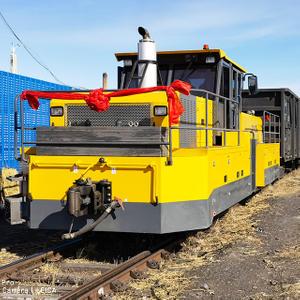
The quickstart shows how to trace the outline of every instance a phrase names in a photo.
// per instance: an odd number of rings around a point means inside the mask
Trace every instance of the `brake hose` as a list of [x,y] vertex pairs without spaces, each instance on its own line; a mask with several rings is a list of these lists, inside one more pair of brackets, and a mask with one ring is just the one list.
[[105,210],[98,219],[91,224],[85,227],[78,231],[73,233],[69,233],[63,234],[61,238],[64,239],[73,239],[87,232],[92,230],[106,218],[109,213],[119,205],[119,202],[117,201],[112,201],[111,205],[105,209]]

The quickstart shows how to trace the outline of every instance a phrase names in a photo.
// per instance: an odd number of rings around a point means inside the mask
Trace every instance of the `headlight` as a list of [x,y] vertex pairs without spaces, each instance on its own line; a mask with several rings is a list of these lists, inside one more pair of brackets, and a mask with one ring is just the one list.
[[168,113],[167,108],[166,106],[154,106],[154,116],[167,116]]
[[53,116],[63,116],[63,107],[51,107],[50,110],[50,115]]

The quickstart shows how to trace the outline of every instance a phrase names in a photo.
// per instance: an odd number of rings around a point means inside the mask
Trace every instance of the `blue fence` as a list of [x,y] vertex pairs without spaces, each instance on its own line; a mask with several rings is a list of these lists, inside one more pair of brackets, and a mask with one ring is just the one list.
[[[22,91],[30,89],[33,90],[71,90],[72,87],[61,85],[24,76],[13,74],[8,72],[0,71],[0,128],[1,132],[0,139],[0,169],[7,167],[14,168],[19,170],[21,164],[14,158],[14,100],[17,95],[22,93]],[[35,111],[30,108],[27,101],[24,102],[24,127],[49,126],[50,124],[50,101],[41,99],[39,109]],[[35,131],[29,130],[25,130],[25,141],[35,141]],[[20,116],[18,112],[18,123],[20,127]],[[18,136],[18,144],[20,147],[20,141]]]

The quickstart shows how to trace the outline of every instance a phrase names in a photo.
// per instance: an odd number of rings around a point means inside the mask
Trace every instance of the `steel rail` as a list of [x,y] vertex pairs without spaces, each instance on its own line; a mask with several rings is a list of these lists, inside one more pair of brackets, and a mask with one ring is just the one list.
[[[144,251],[97,277],[91,281],[73,290],[62,296],[49,296],[49,299],[69,300],[98,299],[110,290],[115,290],[119,287],[123,288],[128,281],[133,278],[140,278],[139,276],[149,268],[158,268],[158,262],[162,260],[166,256],[165,251],[172,251],[177,244],[181,241],[178,238],[172,237],[167,240],[147,251]],[[45,263],[57,261],[67,254],[74,252],[74,246],[78,247],[95,237],[94,236],[84,239],[79,239],[63,245],[36,254],[4,266],[0,267],[0,279],[4,280],[10,279],[13,274],[26,272],[39,267]],[[16,294],[1,294],[0,296],[10,296],[14,298]],[[33,296],[36,298],[42,298],[45,296],[35,295]],[[28,295],[30,297],[34,295]]]
[[112,283],[118,283],[122,286],[123,282],[126,282],[133,278],[137,272],[144,272],[147,268],[153,264],[157,263],[163,259],[164,254],[166,250],[170,251],[175,245],[179,243],[178,239],[171,238],[167,241],[153,249],[148,251],[144,251],[141,253],[122,263],[112,270],[104,273],[104,274],[99,276],[90,282],[74,290],[59,298],[59,300],[84,300],[88,299],[91,300],[98,299],[112,289]]
[[27,270],[32,269],[38,267],[42,265],[48,261],[55,261],[61,258],[63,253],[74,252],[74,247],[86,242],[89,239],[83,239],[81,238],[76,240],[48,250],[35,254],[23,259],[16,261],[4,266],[0,267],[0,278],[2,279],[7,278],[7,276],[13,273]]

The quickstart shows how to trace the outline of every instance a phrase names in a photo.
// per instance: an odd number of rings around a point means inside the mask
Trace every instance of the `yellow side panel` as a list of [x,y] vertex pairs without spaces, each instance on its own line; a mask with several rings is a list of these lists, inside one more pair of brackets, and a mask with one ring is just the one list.
[[228,147],[226,148],[212,149],[209,151],[208,170],[209,181],[208,190],[210,195],[214,189],[236,181],[250,175],[251,171],[250,148],[246,147]]
[[261,187],[265,186],[265,170],[273,166],[281,164],[280,163],[280,144],[278,143],[267,144],[261,143],[262,144],[257,144],[256,151],[256,185]]
[[207,170],[207,155],[197,155],[199,156],[181,157],[174,157],[173,164],[172,166],[166,166],[162,165],[161,176],[161,196],[162,202],[170,202],[198,200],[207,199],[209,195],[208,194],[208,179],[209,181]]
[[[112,181],[112,197],[116,196],[127,202],[134,202],[153,203],[157,200],[162,203],[208,199],[213,190],[219,187],[235,181],[250,174],[249,154],[246,148],[238,147],[233,147],[226,149],[222,148],[216,149],[203,149],[202,155],[183,157],[174,157],[172,166],[165,166],[166,158],[153,158],[141,157],[137,158],[123,157],[105,157],[106,163],[102,164],[98,163],[99,157],[84,157],[66,156],[62,157],[40,156],[31,156],[29,178],[29,192],[33,200],[66,200],[67,191],[77,179],[91,177],[93,182],[105,179]],[[225,182],[223,176],[227,177]]]
[[[226,134],[226,147],[222,147],[187,149],[179,149],[179,130],[173,130],[173,166],[165,166],[166,157],[105,157],[106,164],[99,164],[99,157],[83,156],[30,156],[29,189],[32,199],[55,200],[65,200],[68,189],[73,186],[75,181],[81,177],[91,177],[93,182],[105,179],[112,181],[112,198],[116,196],[128,202],[134,202],[155,203],[157,198],[160,203],[208,199],[214,189],[228,184],[250,175],[251,166],[250,157],[250,146],[251,132],[241,132],[240,139],[240,146],[238,146],[238,133],[230,132]],[[158,92],[111,99],[111,103],[153,103],[153,105],[167,105],[166,92]],[[241,114],[241,128],[245,131],[255,131],[256,138],[261,139],[261,122],[260,118],[245,114]],[[206,125],[205,105],[205,98],[197,98],[197,123],[201,126],[203,119]],[[156,126],[168,126],[168,117],[157,117],[154,121]],[[198,146],[204,147],[206,143],[205,131],[198,131]],[[213,120],[212,115],[213,103],[209,100],[208,111],[208,126],[212,127]],[[54,122],[56,126],[66,126],[64,117],[54,117],[50,120]],[[65,101],[53,100],[50,105],[57,106]],[[213,132],[209,130],[209,145],[212,145]],[[68,101],[64,103],[84,103],[84,101]]]
[[258,143],[262,143],[262,122],[261,118],[249,114],[243,113],[241,113],[240,118],[240,125],[241,131],[252,131],[255,135],[255,140],[256,138]]
[[187,157],[174,157],[174,166],[165,166],[166,158],[128,157],[104,157],[107,163],[103,164],[98,163],[99,157],[80,157],[68,156],[62,157],[40,156],[33,156],[30,162],[29,185],[29,189],[32,199],[55,200],[66,200],[66,195],[68,190],[73,184],[78,179],[84,174],[84,178],[91,177],[93,181],[99,181],[105,179],[112,181],[112,197],[116,196],[127,202],[139,202],[154,203],[157,195],[159,202],[172,202],[190,200],[207,199],[207,156]]
[[155,202],[155,194],[159,192],[154,190],[158,188],[159,176],[157,167],[159,163],[160,158],[151,159],[149,163],[149,158],[134,158],[106,157],[106,164],[99,164],[99,157],[53,156],[31,156],[29,174],[29,192],[33,199],[54,200],[66,200],[66,193],[73,183],[83,175],[84,178],[91,177],[93,181],[99,181],[105,179],[112,181],[112,197],[116,196],[128,202]]
[[[238,132],[227,132],[226,135],[226,146],[238,146]],[[224,141],[225,137],[225,133],[223,133],[223,146],[225,143]],[[241,145],[243,145],[242,143]]]
[[[197,123],[198,127],[206,127],[206,99],[202,97],[197,97]],[[206,131],[204,130],[198,130],[197,133],[197,146],[200,147],[205,147],[206,145]],[[210,99],[208,102],[208,127],[212,128],[213,126],[213,103]],[[209,130],[211,131],[208,131],[208,145],[212,147],[213,141],[213,131]]]
[[220,187],[250,175],[250,133],[241,133],[241,146],[229,147],[221,147],[174,150],[173,155],[173,166],[166,166],[167,157],[105,157],[105,163],[99,163],[99,157],[89,156],[31,156],[29,168],[29,192],[32,199],[49,200],[66,200],[67,192],[77,179],[91,177],[93,182],[105,179],[112,181],[112,198],[116,196],[128,202],[134,202],[155,203],[157,198],[160,203],[208,199],[213,190]]

